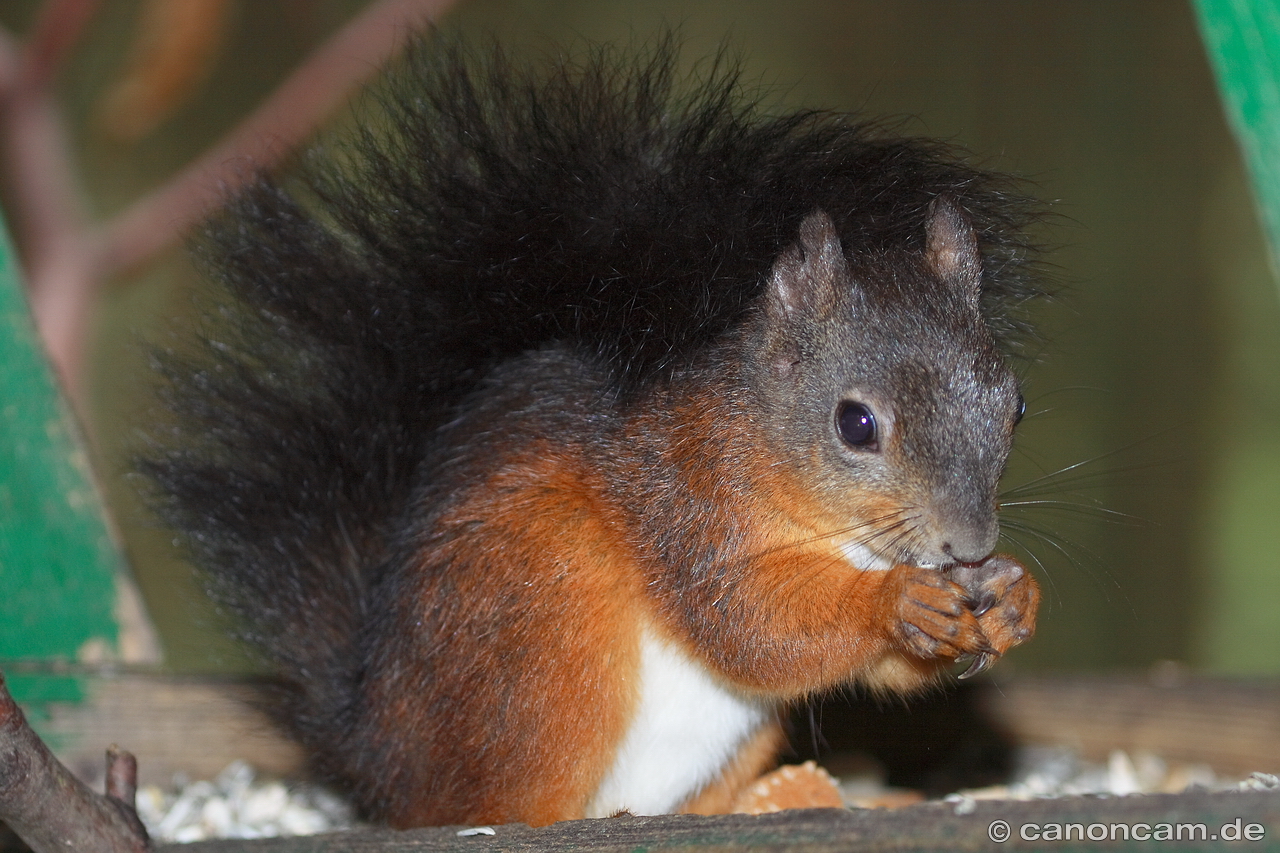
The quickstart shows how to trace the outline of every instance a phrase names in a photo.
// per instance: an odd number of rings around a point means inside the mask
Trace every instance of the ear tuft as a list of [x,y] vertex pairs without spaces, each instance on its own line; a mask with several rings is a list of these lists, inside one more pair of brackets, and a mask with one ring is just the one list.
[[926,264],[940,278],[964,290],[976,305],[980,294],[982,275],[982,261],[975,231],[967,215],[950,196],[940,195],[931,203],[926,224]]
[[820,316],[835,305],[838,283],[844,279],[847,265],[837,230],[830,217],[823,210],[814,210],[800,224],[798,239],[780,254],[771,271],[768,300],[771,311],[780,321],[791,322],[802,318]]

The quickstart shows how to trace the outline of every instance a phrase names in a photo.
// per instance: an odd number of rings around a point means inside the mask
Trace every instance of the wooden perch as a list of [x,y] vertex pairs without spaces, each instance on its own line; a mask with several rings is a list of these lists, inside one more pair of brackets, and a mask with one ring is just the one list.
[[[1199,793],[1115,798],[1078,797],[1033,801],[937,802],[893,810],[803,810],[761,815],[622,817],[562,823],[535,829],[520,824],[471,829],[458,827],[406,831],[358,830],[313,837],[256,841],[218,841],[157,848],[174,853],[411,853],[418,850],[445,853],[486,853],[492,851],[579,851],[630,853],[634,851],[809,851],[813,853],[856,851],[864,853],[1049,849],[1056,851],[1099,851],[1141,848],[1143,834],[1160,850],[1202,850],[1237,836],[1251,849],[1274,849],[1280,828],[1280,794],[1275,792]],[[1074,833],[1068,841],[1054,841],[1054,832]],[[1171,840],[1163,841],[1161,825],[1167,823]],[[1006,842],[998,842],[1004,831],[1010,832]]]
[[26,722],[25,716],[9,694],[0,675],[0,819],[37,853],[74,850],[82,853],[137,853],[151,849],[147,834],[136,813],[133,798],[136,782],[136,765],[132,756],[113,747],[107,753],[107,793],[104,797],[91,791],[58,761]]
[[[1168,760],[1209,764],[1219,775],[1243,777],[1255,771],[1280,774],[1280,682],[1200,677],[1155,681],[1142,676],[1060,675],[1007,678],[961,688],[976,695],[976,705],[1018,743],[1075,747],[1087,759],[1105,761],[1111,751],[1153,752]],[[98,765],[104,743],[127,742],[140,761],[140,783],[165,786],[179,770],[195,779],[211,779],[235,758],[248,760],[265,776],[297,777],[305,772],[304,751],[281,735],[255,706],[260,685],[248,680],[148,675],[137,673],[84,677],[85,703],[49,703],[38,729],[58,745],[58,757],[77,773]],[[864,715],[848,721],[829,707],[821,712],[828,725],[821,735],[833,750],[857,750],[840,736],[842,724],[875,734]],[[936,715],[955,715],[954,702],[926,715],[926,699],[911,703],[910,714],[902,716],[895,707],[883,712],[899,730],[912,721],[933,726]],[[824,762],[830,755],[824,753],[812,756]]]
[[1280,684],[1273,680],[1177,675],[1141,679],[1127,675],[1030,676],[1010,679],[983,693],[980,705],[1021,744],[1051,744],[1076,748],[1087,759],[1104,760],[1112,750],[1154,753],[1167,760],[1210,764],[1218,774],[1243,776],[1256,771],[1280,774]]
[[[450,827],[399,832],[371,829],[292,839],[211,841],[155,848],[186,853],[301,853],[305,851],[353,851],[357,853],[508,850],[655,851],[757,850],[880,851],[1051,849],[1056,851],[1130,849],[1146,840],[1132,833],[1147,834],[1162,849],[1202,849],[1237,836],[1251,849],[1276,849],[1280,834],[1280,791],[1209,792],[1197,790],[1177,795],[937,802],[893,810],[829,810],[785,812],[769,815],[626,817],[564,823],[541,828],[513,825],[478,828]],[[1271,768],[1280,690],[1277,684],[1189,678],[1163,684],[1137,679],[1078,677],[1017,679],[990,691],[987,697],[1007,724],[1031,740],[1042,740],[1044,725],[1079,734],[1087,721],[1098,717],[1113,734],[1108,747],[1133,749],[1141,744],[1191,742],[1204,734],[1210,746],[1236,757],[1235,743],[1252,741],[1254,770]],[[109,753],[107,797],[96,795],[74,779],[32,732],[0,682],[0,816],[39,852],[57,850],[149,851],[131,806],[135,776],[128,753]],[[247,743],[238,736],[264,722],[249,712],[237,717],[235,697],[252,695],[249,686],[131,676],[101,681],[111,689],[90,692],[100,704],[79,716],[53,716],[58,739],[103,740],[130,730],[146,750],[146,735],[165,718],[221,762],[243,754]],[[233,714],[212,729],[204,703],[219,696],[224,704],[213,716]],[[1003,845],[990,840],[1006,823],[1011,836]],[[158,707],[140,719],[136,710],[151,703]],[[1076,833],[1060,842],[1045,832]],[[1170,840],[1153,835],[1162,824]],[[261,755],[259,742],[248,751]]]

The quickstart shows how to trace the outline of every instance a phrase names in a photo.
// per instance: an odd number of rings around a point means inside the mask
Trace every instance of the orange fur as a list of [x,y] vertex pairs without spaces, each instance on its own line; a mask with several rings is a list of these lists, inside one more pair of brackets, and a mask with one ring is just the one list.
[[[440,620],[455,628],[446,636],[423,637],[417,626],[406,626],[405,635],[445,648],[450,670],[415,671],[412,664],[379,673],[367,697],[383,752],[397,754],[397,770],[386,784],[419,795],[403,800],[390,790],[387,818],[395,827],[431,824],[461,813],[483,823],[519,820],[536,825],[579,816],[611,763],[634,705],[639,638],[650,618],[680,619],[644,579],[633,546],[624,536],[623,509],[611,504],[599,475],[545,439],[504,462],[487,482],[478,484],[441,520],[445,530],[467,528],[468,535],[440,535],[423,554],[416,605],[421,613],[464,607],[469,618]],[[964,602],[965,591],[931,570],[900,566],[888,571],[863,571],[848,564],[834,543],[777,506],[786,493],[770,488],[771,503],[740,496],[734,510],[748,519],[764,520],[741,546],[743,567],[733,589],[742,606],[734,627],[715,643],[688,643],[692,655],[736,683],[784,700],[858,678],[908,690],[934,677],[940,666],[958,654],[983,649],[982,631]],[[724,811],[737,793],[773,763],[784,741],[779,728],[770,726],[758,731],[720,777],[686,805],[688,811]],[[937,635],[955,633],[931,655],[913,658],[898,633],[898,624],[918,611],[938,617]],[[447,703],[450,719],[482,723],[428,736],[417,729],[434,718],[422,702]],[[494,695],[513,686],[489,677],[519,661],[518,696]],[[486,566],[481,573],[442,576],[428,567],[462,563]],[[719,479],[692,477],[698,488],[719,490]],[[502,631],[475,633],[476,624],[502,624]],[[492,720],[493,708],[503,708],[509,716]],[[688,636],[669,626],[671,637]]]
[[[392,783],[418,795],[387,813],[390,824],[403,827],[437,823],[463,813],[476,822],[524,821],[534,826],[579,816],[606,769],[633,703],[641,616],[636,573],[620,555],[617,536],[585,477],[541,446],[507,466],[451,513],[445,523],[461,526],[484,520],[470,536],[448,536],[421,558],[434,564],[468,561],[487,570],[422,584],[416,596],[423,614],[441,607],[462,607],[503,629],[476,635],[463,628],[431,640],[447,647],[448,670],[429,673],[394,672],[369,699],[383,736],[394,738],[401,771]],[[425,698],[449,705],[449,716],[462,726],[421,739],[414,729],[433,717],[418,704]],[[494,695],[495,690],[512,690],[511,681],[491,678],[519,661],[518,695]],[[494,708],[504,709],[504,717],[493,719]]]
[[[900,512],[903,501],[888,492],[854,491],[824,505],[821,484],[805,481],[805,466],[779,464],[778,454],[742,414],[724,406],[667,401],[639,407],[613,459],[567,437],[523,436],[504,454],[485,460],[486,477],[466,484],[463,494],[436,521],[411,578],[417,618],[402,627],[396,666],[376,670],[367,698],[376,755],[396,755],[381,811],[395,827],[456,821],[545,823],[580,817],[612,764],[638,701],[639,643],[650,626],[736,688],[783,703],[850,681],[906,693],[929,684],[960,655],[998,654],[1033,631],[1037,589],[1027,574],[982,581],[997,605],[976,617],[969,589],[938,570],[904,564],[881,570],[855,567],[842,550],[847,531]],[[724,811],[741,790],[774,762],[784,740],[775,724],[756,731],[715,781],[684,804],[688,811]],[[652,536],[689,536],[719,547],[714,584],[681,574],[691,568],[661,557],[645,530],[656,521],[663,526]],[[629,448],[655,447],[678,489],[653,494]],[[448,667],[421,665],[428,649]],[[483,566],[483,571],[451,573],[438,567]],[[618,492],[618,481],[636,485],[637,491]],[[437,633],[424,635],[423,622],[437,625]],[[441,730],[442,720],[458,722],[457,729]],[[423,643],[422,654],[403,648]]]
[[[741,527],[731,585],[736,605],[733,622],[718,619],[714,642],[690,646],[732,681],[783,699],[797,698],[855,679],[897,690],[913,690],[934,680],[945,665],[961,654],[980,652],[988,646],[978,623],[966,603],[967,591],[935,570],[901,565],[888,570],[864,570],[850,564],[833,532],[890,515],[901,508],[887,497],[871,493],[845,495],[837,513],[818,506],[819,485],[797,482],[796,466],[779,465],[774,452],[723,410],[696,404],[677,412],[676,417],[689,420],[670,462],[686,474],[690,490],[708,504],[723,508],[723,540],[733,541],[732,527]],[[663,612],[676,636],[690,635],[687,600]],[[922,650],[905,638],[903,624],[919,622],[937,644],[933,650]],[[702,435],[732,444],[729,451],[712,446]],[[733,460],[733,472],[713,463],[722,459]]]

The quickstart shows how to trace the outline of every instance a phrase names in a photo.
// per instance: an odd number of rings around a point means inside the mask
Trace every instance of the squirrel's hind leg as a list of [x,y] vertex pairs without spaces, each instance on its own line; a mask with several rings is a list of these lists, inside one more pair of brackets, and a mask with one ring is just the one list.
[[843,807],[843,800],[834,779],[812,762],[772,769],[786,740],[781,723],[774,722],[764,726],[745,742],[735,757],[714,780],[681,806],[680,813],[698,814],[750,813],[759,814],[793,808],[810,808]]

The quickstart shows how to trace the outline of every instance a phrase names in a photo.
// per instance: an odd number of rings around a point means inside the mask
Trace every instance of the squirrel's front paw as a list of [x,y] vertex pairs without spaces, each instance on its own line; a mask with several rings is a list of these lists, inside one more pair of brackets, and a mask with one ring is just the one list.
[[998,654],[991,646],[970,604],[971,592],[937,570],[910,566],[899,566],[893,570],[898,576],[894,591],[895,599],[894,618],[891,629],[895,639],[904,650],[917,657],[925,659],[953,659],[965,654],[975,655]]
[[952,580],[966,590],[970,607],[991,647],[991,651],[977,654],[973,664],[960,677],[968,677],[984,670],[1010,648],[1030,638],[1034,632],[1040,593],[1038,584],[1026,569],[1010,557],[996,554],[980,564],[956,566],[947,573]]

